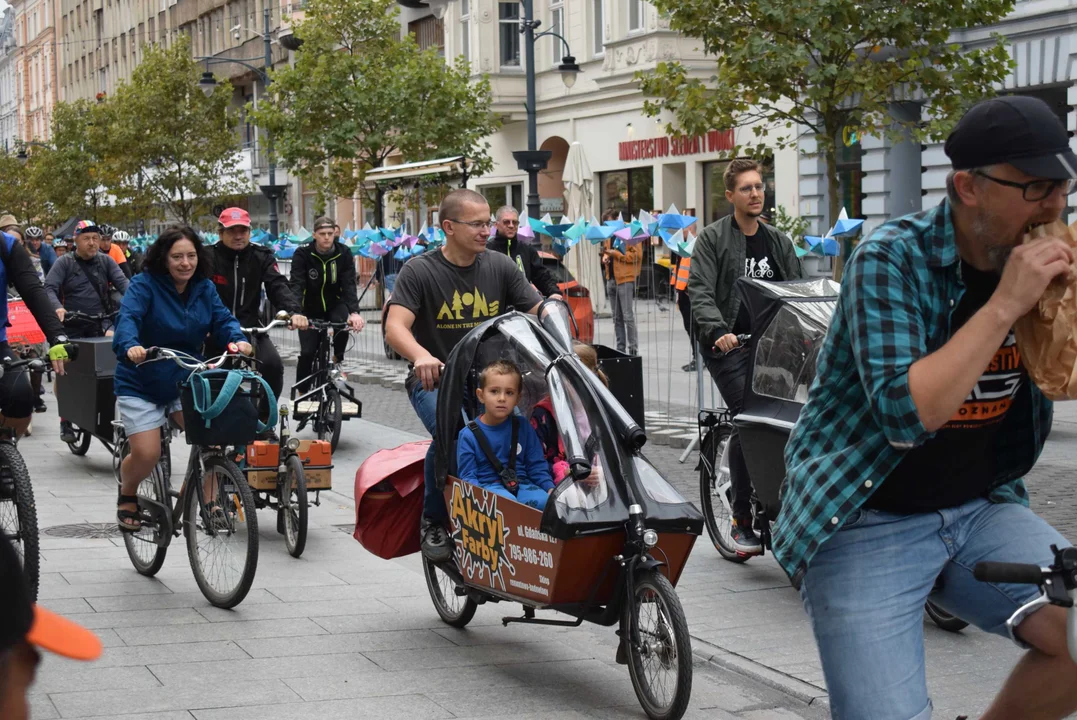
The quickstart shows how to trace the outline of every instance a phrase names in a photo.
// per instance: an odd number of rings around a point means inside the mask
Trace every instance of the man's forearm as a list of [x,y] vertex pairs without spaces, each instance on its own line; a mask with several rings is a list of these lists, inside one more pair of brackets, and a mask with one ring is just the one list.
[[954,336],[938,350],[913,363],[909,369],[909,390],[923,426],[932,432],[942,427],[960,407],[976,384],[1007,336],[1014,320],[989,302],[970,318]]
[[404,358],[413,363],[419,358],[431,354],[416,341],[413,334],[406,328],[391,324],[386,327],[386,340],[393,349]]

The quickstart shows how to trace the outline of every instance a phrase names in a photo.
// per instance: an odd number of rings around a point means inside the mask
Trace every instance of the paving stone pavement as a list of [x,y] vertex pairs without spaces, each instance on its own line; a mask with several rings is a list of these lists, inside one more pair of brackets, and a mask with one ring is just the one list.
[[[402,393],[377,385],[361,386],[365,415],[383,422],[349,421],[336,459],[335,491],[323,493],[321,507],[311,507],[309,540],[302,559],[288,556],[269,512],[260,513],[260,555],[253,589],[242,604],[230,612],[211,607],[196,588],[182,539],[172,544],[158,577],[144,578],[133,571],[120,538],[87,539],[54,537],[47,530],[71,523],[107,523],[114,517],[115,489],[110,456],[96,441],[86,458],[74,457],[59,440],[54,397],[47,395],[50,412],[35,416],[33,434],[19,443],[32,474],[38,509],[42,553],[40,603],[94,629],[106,646],[102,658],[90,664],[45,657],[31,694],[33,719],[107,717],[128,720],[273,720],[289,718],[516,718],[520,720],[585,720],[645,717],[635,697],[625,668],[614,664],[615,636],[608,628],[501,627],[501,616],[519,611],[511,605],[483,605],[469,627],[459,631],[443,624],[432,608],[417,555],[388,562],[368,554],[349,536],[353,521],[352,480],[355,468],[375,450],[413,439],[418,428]],[[701,655],[695,663],[692,702],[686,718],[817,720],[826,716],[825,708],[741,673],[709,663]],[[174,478],[181,478],[186,458],[182,441],[174,445]]]
[[[107,647],[103,660],[87,665],[47,658],[35,687],[34,718],[116,716],[162,720],[177,718],[438,717],[600,718],[643,717],[623,668],[613,664],[613,632],[588,626],[576,629],[499,627],[510,606],[483,606],[468,630],[456,631],[440,623],[431,605],[416,556],[385,562],[366,553],[345,531],[353,521],[351,478],[355,467],[372,452],[425,435],[404,394],[390,385],[355,383],[367,419],[346,422],[333,488],[311,512],[311,535],[302,559],[289,558],[267,512],[262,514],[260,566],[250,596],[233,612],[211,608],[196,588],[182,543],[174,544],[158,578],[146,579],[133,572],[120,539],[83,540],[42,537],[42,603],[93,627]],[[796,593],[769,556],[736,566],[720,559],[705,536],[699,541],[678,586],[697,656],[690,718],[813,718],[826,716],[826,691],[810,629]],[[33,473],[41,528],[72,522],[104,522],[112,517],[115,493],[108,454],[96,443],[87,458],[74,458],[57,438],[53,398],[49,397],[50,412],[36,417],[34,435],[19,445]],[[955,636],[925,624],[929,684],[938,718],[981,712],[1021,653],[1009,642],[970,628]],[[1053,434],[1028,482],[1034,508],[1070,538],[1077,537],[1072,478],[1077,446],[1077,406],[1059,404]],[[679,464],[682,449],[651,443],[645,453],[688,499],[699,498],[694,459]],[[179,443],[174,454],[178,477],[184,461]]]

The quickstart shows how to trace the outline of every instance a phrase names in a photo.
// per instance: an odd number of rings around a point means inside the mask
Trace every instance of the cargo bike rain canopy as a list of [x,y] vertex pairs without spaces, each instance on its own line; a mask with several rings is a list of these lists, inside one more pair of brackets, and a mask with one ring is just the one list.
[[740,433],[741,444],[756,493],[771,517],[778,517],[780,488],[785,475],[784,450],[789,436],[807,399],[809,389],[816,375],[817,359],[835,309],[840,286],[832,280],[825,279],[772,282],[749,278],[736,280],[735,289],[742,301],[741,312],[748,313],[752,336],[749,345],[750,382],[746,383],[742,411],[732,420]]
[[515,312],[493,318],[473,329],[450,354],[440,381],[437,411],[437,478],[439,488],[444,488],[449,475],[455,475],[457,438],[466,421],[482,413],[475,392],[480,371],[495,360],[512,361],[524,375],[518,408],[521,421],[528,422],[534,407],[547,396],[557,422],[559,441],[572,472],[554,490],[538,529],[562,540],[581,534],[624,529],[631,505],[640,504],[648,529],[701,534],[703,523],[702,514],[673,487],[640,452],[647,436],[612,393],[572,352],[571,320],[565,303],[548,299],[539,309],[540,321],[529,315]]

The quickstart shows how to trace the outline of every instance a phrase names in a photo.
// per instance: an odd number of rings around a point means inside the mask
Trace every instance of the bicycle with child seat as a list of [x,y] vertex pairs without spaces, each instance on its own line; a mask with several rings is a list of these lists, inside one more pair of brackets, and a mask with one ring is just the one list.
[[[235,448],[233,453],[252,490],[257,508],[272,508],[277,514],[277,531],[284,536],[287,550],[292,557],[299,558],[305,549],[307,534],[309,504],[320,505],[320,489],[313,489],[315,496],[313,501],[308,500],[307,471],[330,471],[332,465],[305,465],[299,451],[303,441],[292,436],[289,424],[290,408],[283,402],[278,404],[278,441],[265,443],[266,448],[277,460],[269,467],[254,466],[246,457],[253,446],[242,446]],[[241,329],[250,337],[266,334],[276,327],[287,326],[290,320],[289,314],[281,310],[274,320],[263,327]]]
[[[808,389],[815,376],[815,362],[836,303],[836,286],[829,281],[777,283],[747,279],[738,280],[735,288],[750,313],[754,335],[737,334],[738,346],[723,355],[748,352],[747,372],[742,411],[736,416],[727,409],[704,409],[699,412],[700,459],[699,463],[700,499],[707,532],[720,555],[731,562],[744,563],[753,556],[738,551],[732,542],[732,488],[727,445],[734,426],[738,430],[752,488],[750,502],[753,530],[758,534],[764,552],[772,549],[771,525],[780,511],[780,489],[785,477],[784,449],[806,399]],[[928,600],[924,609],[940,629],[958,633],[968,624]],[[935,592],[942,588],[938,580]]]
[[[171,541],[183,531],[193,574],[200,590],[213,606],[227,609],[237,606],[249,593],[257,568],[259,540],[255,500],[242,472],[222,447],[191,444],[186,474],[179,490],[172,489],[164,459],[170,454],[171,424],[161,428],[161,458],[148,477],[141,482],[137,491],[140,528],[135,532],[124,532],[124,542],[133,565],[140,574],[152,577],[161,569]],[[232,345],[224,354],[212,360],[202,360],[178,351],[156,347],[148,349],[145,362],[172,361],[195,374],[217,367],[226,360],[245,359]],[[122,423],[116,422],[117,480],[121,479],[118,465],[131,451]]]
[[[22,563],[31,593],[31,600],[36,600],[39,582],[40,559],[36,507],[30,475],[25,462],[17,447],[17,439],[12,428],[0,427],[0,535],[13,545]],[[46,363],[38,358],[16,360],[5,356],[0,364],[0,373],[44,371]],[[71,356],[77,351],[72,346],[65,346]]]
[[319,331],[319,341],[310,376],[297,380],[290,391],[294,417],[298,422],[297,432],[311,424],[319,440],[329,439],[333,453],[338,448],[342,427],[342,420],[362,417],[362,403],[354,394],[340,365],[331,361],[333,333],[349,328],[347,323],[309,319],[310,328]]

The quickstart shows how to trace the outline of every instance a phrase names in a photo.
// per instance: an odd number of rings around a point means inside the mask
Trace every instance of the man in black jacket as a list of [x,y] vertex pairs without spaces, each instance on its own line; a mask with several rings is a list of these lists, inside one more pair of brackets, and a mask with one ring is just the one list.
[[[313,241],[296,249],[292,259],[290,278],[293,291],[300,300],[304,314],[309,318],[348,324],[350,329],[358,332],[366,325],[359,314],[355,262],[350,250],[335,238],[337,225],[329,217],[320,217],[315,221]],[[309,376],[319,342],[319,332],[315,330],[303,330],[299,332],[300,346],[296,377],[298,381]],[[343,362],[349,336],[348,332],[337,332],[333,339],[334,363]]]
[[536,248],[519,240],[517,236],[519,225],[519,214],[512,206],[503,206],[496,211],[495,218],[496,234],[487,241],[487,250],[505,254],[513,261],[533,286],[545,297],[561,299],[560,290],[556,280],[550,271],[544,266]]
[[[257,327],[261,325],[259,318],[260,292],[263,283],[269,299],[274,307],[292,314],[291,325],[298,329],[306,329],[308,322],[285,277],[279,272],[273,252],[268,248],[250,244],[250,214],[239,208],[227,208],[219,218],[220,241],[211,247],[212,279],[224,304],[244,327]],[[252,338],[259,364],[259,372],[263,375],[276,397],[280,398],[283,387],[283,363],[269,336],[264,334]],[[207,352],[210,356],[221,353],[221,349],[208,347]]]

